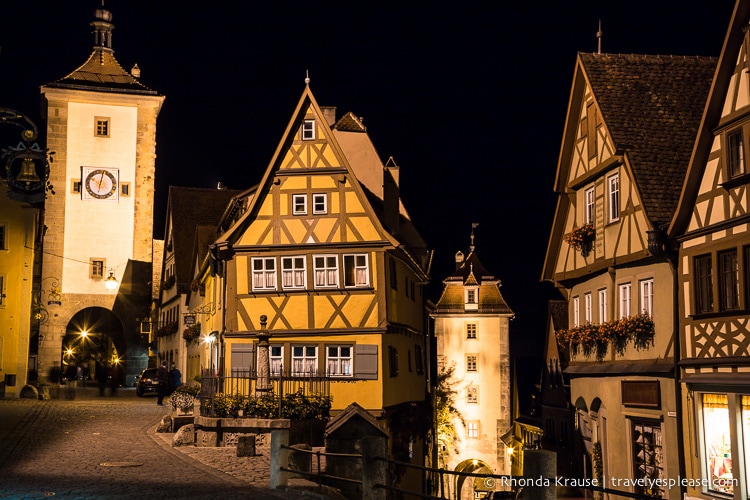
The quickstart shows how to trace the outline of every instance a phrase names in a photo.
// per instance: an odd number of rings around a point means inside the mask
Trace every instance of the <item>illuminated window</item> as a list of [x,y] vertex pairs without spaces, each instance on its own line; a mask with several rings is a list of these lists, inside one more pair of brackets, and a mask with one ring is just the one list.
[[641,480],[645,483],[646,479],[657,481],[664,478],[663,468],[664,464],[663,439],[661,426],[659,422],[646,420],[632,420],[633,462],[633,469],[636,480],[636,493],[662,498],[665,491],[658,487],[639,486]]
[[722,479],[732,477],[733,468],[732,463],[732,440],[730,423],[729,400],[727,394],[716,394],[702,393],[703,458],[710,491],[733,494],[733,485],[724,483]]

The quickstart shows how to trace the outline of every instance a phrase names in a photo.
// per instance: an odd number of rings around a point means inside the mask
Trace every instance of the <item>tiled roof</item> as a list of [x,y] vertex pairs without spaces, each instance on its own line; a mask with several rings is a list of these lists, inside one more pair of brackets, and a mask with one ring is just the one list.
[[169,214],[171,221],[173,244],[175,251],[175,274],[179,293],[185,292],[192,278],[192,257],[196,235],[196,228],[200,226],[212,226],[216,229],[225,210],[233,197],[243,192],[238,190],[182,187],[170,186],[169,191]]
[[95,47],[88,59],[85,63],[65,77],[49,84],[48,87],[55,87],[74,88],[92,90],[156,95],[157,92],[140,83],[136,78],[122,68],[114,56],[113,52],[105,48]]
[[604,120],[617,148],[626,150],[649,219],[657,226],[667,224],[674,213],[716,65],[717,58],[649,55],[622,55],[581,53],[579,56]]
[[470,313],[478,313],[513,314],[513,312],[505,301],[500,291],[500,281],[488,272],[480,262],[476,253],[472,251],[457,270],[444,281],[445,287],[442,294],[435,307],[435,313],[463,313],[465,309],[465,303],[464,286],[478,286],[478,310]]

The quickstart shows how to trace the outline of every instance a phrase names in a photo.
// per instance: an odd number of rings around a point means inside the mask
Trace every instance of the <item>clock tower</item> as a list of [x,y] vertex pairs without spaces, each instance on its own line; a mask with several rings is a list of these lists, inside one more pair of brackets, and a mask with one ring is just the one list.
[[[45,208],[45,227],[40,297],[49,315],[39,327],[39,369],[42,376],[56,365],[87,364],[91,373],[96,369],[114,370],[122,384],[132,382],[130,378],[147,364],[147,353],[144,340],[140,338],[136,318],[148,315],[152,258],[156,123],[164,97],[140,82],[140,71],[136,65],[127,73],[115,59],[112,47],[112,13],[102,7],[96,10],[92,23],[94,44],[90,57],[66,77],[40,87],[47,128],[47,148],[55,153],[49,180],[55,192],[47,197]],[[57,300],[47,300],[53,282]]]

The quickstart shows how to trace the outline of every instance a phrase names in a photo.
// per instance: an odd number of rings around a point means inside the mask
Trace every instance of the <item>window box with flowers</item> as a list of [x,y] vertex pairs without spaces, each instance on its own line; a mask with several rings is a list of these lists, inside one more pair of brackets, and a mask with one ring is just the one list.
[[188,345],[198,343],[200,335],[201,329],[201,323],[196,324],[192,325],[186,327],[183,332],[183,337]]
[[161,285],[163,290],[168,290],[172,288],[175,285],[176,281],[175,275],[171,275],[166,278],[166,279],[162,281],[162,285]]
[[174,336],[177,332],[179,327],[177,322],[175,320],[174,322],[170,322],[163,325],[158,328],[156,332],[157,337],[170,337]]
[[569,348],[572,356],[576,356],[580,350],[586,358],[595,353],[597,361],[602,361],[606,355],[610,344],[617,355],[623,355],[628,343],[632,343],[637,350],[644,350],[653,346],[655,332],[653,320],[647,313],[610,321],[600,324],[588,324],[565,330],[558,330],[556,334],[558,342],[563,346]]
[[576,251],[580,251],[583,257],[587,257],[592,249],[596,234],[593,224],[589,223],[579,227],[574,227],[572,231],[564,235],[564,241]]

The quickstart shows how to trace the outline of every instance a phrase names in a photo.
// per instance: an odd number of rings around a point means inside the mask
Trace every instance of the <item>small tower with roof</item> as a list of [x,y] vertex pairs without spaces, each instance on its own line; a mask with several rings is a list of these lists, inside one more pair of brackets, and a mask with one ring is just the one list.
[[[514,315],[500,292],[501,282],[485,268],[479,259],[474,244],[474,230],[478,224],[472,224],[470,251],[466,256],[460,251],[456,253],[456,270],[444,280],[444,290],[431,315],[437,340],[438,365],[440,370],[453,367],[452,389],[456,391],[455,405],[463,417],[463,424],[459,421],[453,422],[459,438],[456,448],[447,451],[443,467],[456,471],[499,474],[509,474],[511,469],[511,455],[499,438],[511,427],[511,397],[509,324]],[[474,481],[459,478],[455,498],[474,498]]]

